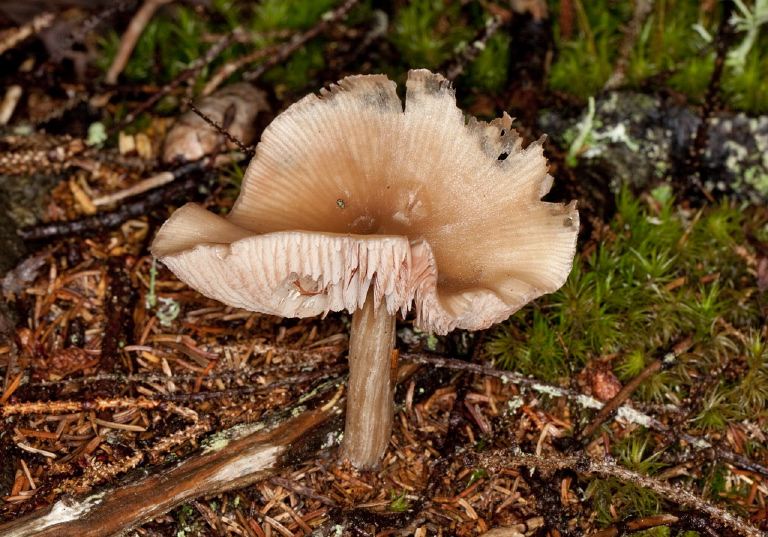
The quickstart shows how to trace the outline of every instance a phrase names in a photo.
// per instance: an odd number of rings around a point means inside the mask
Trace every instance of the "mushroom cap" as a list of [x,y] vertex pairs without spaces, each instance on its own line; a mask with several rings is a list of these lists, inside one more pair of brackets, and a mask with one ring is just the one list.
[[243,180],[242,190],[230,214],[223,219],[191,203],[176,211],[159,231],[151,251],[180,278],[204,294],[234,306],[276,315],[305,317],[340,310],[353,311],[361,307],[371,284],[376,302],[385,300],[390,313],[415,307],[415,325],[422,330],[443,334],[455,328],[482,329],[507,318],[530,300],[561,287],[572,267],[579,222],[574,201],[567,205],[540,201],[552,185],[540,140],[524,149],[508,114],[489,123],[464,118],[448,80],[425,70],[414,70],[408,75],[405,110],[395,90],[395,84],[383,75],[352,76],[297,102],[276,118],[266,130]]

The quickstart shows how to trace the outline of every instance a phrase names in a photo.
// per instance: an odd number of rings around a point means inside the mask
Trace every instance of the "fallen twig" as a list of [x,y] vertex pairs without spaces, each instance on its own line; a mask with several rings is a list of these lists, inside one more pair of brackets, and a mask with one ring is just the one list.
[[727,53],[731,47],[734,35],[734,29],[730,21],[733,4],[726,1],[723,5],[723,11],[720,26],[715,39],[715,49],[716,53],[713,70],[701,108],[700,121],[693,141],[689,147],[689,151],[685,164],[685,171],[689,184],[697,187],[711,203],[715,203],[714,197],[704,186],[701,180],[702,163],[709,136],[710,123],[714,114],[720,106],[720,100],[719,96]]
[[110,84],[116,84],[118,76],[123,70],[127,64],[138,40],[146,26],[156,11],[162,6],[173,0],[145,0],[140,8],[134,15],[128,27],[122,37],[119,49],[105,77],[105,83]]
[[25,25],[7,31],[0,35],[0,55],[1,55],[21,42],[50,26],[56,21],[56,15],[52,12],[43,12],[35,17]]
[[[98,197],[92,200],[93,205],[98,207],[112,204],[170,183],[192,169],[203,169],[209,161],[206,157],[202,163],[190,163],[176,170],[170,171],[164,171],[136,183],[132,186],[116,192]],[[213,167],[217,167],[226,164],[240,162],[247,156],[238,152],[237,154],[218,155],[215,160]]]
[[595,459],[583,456],[539,456],[527,454],[519,450],[498,450],[490,453],[482,453],[468,457],[469,466],[478,465],[495,472],[504,469],[527,467],[550,472],[563,469],[569,469],[581,473],[596,474],[602,477],[614,477],[660,494],[665,498],[682,506],[691,507],[705,514],[713,520],[737,531],[747,537],[766,537],[759,529],[746,521],[681,488],[638,473],[618,465],[612,461]]
[[[117,227],[129,219],[147,214],[152,208],[167,204],[181,196],[185,196],[205,185],[205,180],[201,180],[199,174],[172,184],[166,189],[157,189],[150,192],[142,199],[121,204],[115,211],[101,213],[80,219],[62,222],[54,222],[25,227],[18,232],[24,240],[32,240],[49,239],[53,237],[61,237],[109,228]],[[207,161],[203,160],[195,161],[181,167],[173,173],[179,177],[193,171],[204,168]]]
[[328,435],[329,430],[338,430],[341,426],[338,416],[342,415],[343,400],[327,405],[327,392],[336,387],[329,382],[317,391],[323,395],[313,408],[309,408],[306,401],[302,401],[259,422],[232,428],[214,436],[194,455],[176,464],[124,484],[108,488],[82,497],[66,496],[54,504],[0,527],[0,533],[5,537],[19,537],[33,535],[40,537],[100,537],[119,535],[165,513],[177,505],[205,495],[215,494],[249,485],[276,473],[280,469],[297,464],[337,444],[340,434]]
[[576,435],[575,440],[582,442],[589,440],[593,434],[608,417],[611,413],[616,411],[646,379],[663,369],[669,367],[676,361],[678,356],[689,349],[693,340],[689,337],[683,341],[674,346],[671,352],[667,354],[661,359],[655,360],[639,374],[629,382],[594,415],[592,419],[583,430]]
[[[400,358],[405,361],[430,364],[434,366],[473,372],[479,374],[504,379],[504,381],[527,387],[539,393],[555,397],[567,397],[583,408],[600,410],[605,404],[593,397],[582,394],[572,390],[556,386],[512,372],[496,369],[492,367],[437,356],[424,353],[400,353]],[[768,468],[741,455],[716,447],[703,438],[694,436],[679,430],[675,430],[651,416],[638,411],[623,404],[616,409],[617,415],[626,421],[634,423],[671,436],[691,446],[701,455],[712,460],[721,460],[748,471],[753,472],[764,477],[768,477]]]
[[450,65],[445,71],[447,79],[453,80],[461,74],[469,63],[471,63],[486,47],[488,41],[498,30],[502,26],[503,22],[502,18],[497,16],[492,19],[478,36],[469,44],[465,47],[461,53]]
[[643,0],[635,3],[633,15],[626,27],[618,58],[613,71],[606,82],[603,87],[604,91],[617,89],[622,85],[626,77],[626,73],[630,60],[630,56],[633,50],[637,45],[637,41],[640,34],[647,19],[653,10],[654,0]]
[[187,79],[192,77],[204,66],[208,64],[224,50],[239,39],[243,31],[239,26],[216,43],[202,56],[196,60],[184,71],[154,94],[151,97],[128,113],[123,119],[112,126],[107,132],[108,137],[118,132],[133,121],[137,116],[147,110]]
[[112,372],[117,362],[121,341],[124,341],[123,335],[131,330],[126,326],[132,324],[132,319],[130,313],[137,298],[138,294],[131,284],[130,275],[130,262],[127,256],[110,256],[107,263],[107,284],[108,293],[105,303],[105,314],[106,318],[99,362],[99,371],[106,373]]
[[326,16],[323,16],[317,24],[306,32],[296,35],[288,42],[281,47],[271,56],[252,71],[245,74],[243,78],[248,81],[254,81],[261,77],[266,71],[288,59],[293,53],[310,40],[317,36],[324,31],[332,24],[343,18],[348,12],[360,0],[347,0]]

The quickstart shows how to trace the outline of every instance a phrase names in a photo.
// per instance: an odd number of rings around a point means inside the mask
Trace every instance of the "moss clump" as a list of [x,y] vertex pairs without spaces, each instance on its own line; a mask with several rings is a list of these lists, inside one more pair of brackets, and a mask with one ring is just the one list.
[[766,410],[766,394],[758,388],[768,381],[768,351],[758,328],[761,324],[754,279],[749,267],[755,263],[746,246],[744,227],[765,217],[763,209],[738,206],[725,200],[721,205],[696,211],[677,208],[672,197],[659,190],[646,204],[625,191],[617,198],[618,212],[607,226],[597,225],[593,238],[583,246],[568,280],[560,290],[537,301],[496,328],[486,347],[500,365],[550,381],[569,377],[592,359],[609,357],[615,373],[624,381],[635,376],[655,359],[663,356],[678,342],[689,337],[694,341],[690,350],[679,357],[678,365],[649,378],[635,395],[643,400],[666,403],[678,401],[708,383],[697,425],[703,428],[722,428],[728,419],[753,418]]
[[[204,83],[217,68],[258,49],[284,41],[292,32],[303,31],[315,25],[324,15],[339,4],[333,0],[320,0],[316,1],[296,0],[287,1],[269,0],[252,4],[234,2],[230,0],[216,0],[204,11],[193,6],[175,5],[156,14],[146,26],[122,75],[127,82],[144,83],[150,80],[157,84],[172,80],[205,54],[212,45],[238,27],[245,28],[251,41],[247,43],[234,43],[197,73],[198,85]],[[325,66],[323,53],[324,41],[316,38],[294,53],[286,64],[274,67],[266,76],[266,80],[289,90],[303,88],[309,81],[309,77]],[[98,66],[105,71],[112,62],[120,45],[121,36],[114,30],[99,41]],[[243,69],[253,68],[261,59]]]
[[466,43],[473,35],[473,31],[464,24],[456,24],[461,18],[461,5],[457,2],[447,2],[443,0],[413,0],[398,10],[393,22],[390,38],[395,47],[399,51],[406,66],[414,68],[421,67],[435,69],[451,58],[455,51]]
[[480,90],[501,93],[505,89],[507,82],[507,71],[510,43],[510,36],[503,32],[494,34],[487,42],[483,50],[468,67],[468,71],[465,78],[473,83],[474,87]]
[[[592,500],[598,525],[605,526],[630,517],[637,517],[657,514],[662,506],[662,499],[654,491],[611,477],[604,479],[592,479],[587,486],[584,497]],[[641,431],[636,431],[633,435],[613,446],[612,453],[621,465],[643,475],[652,476],[665,465],[657,461],[661,452],[651,453],[648,437]]]
[[[701,102],[713,70],[715,55],[714,39],[723,16],[721,6],[703,7],[700,3],[678,0],[653,3],[651,12],[640,28],[630,52],[626,68],[626,86],[637,88],[661,82],[683,93],[695,102]],[[596,94],[606,82],[618,60],[627,25],[633,15],[631,3],[602,0],[591,2],[573,1],[575,16],[566,18],[576,26],[573,35],[562,35],[560,12],[561,3],[554,4],[555,40],[558,45],[558,58],[552,67],[551,88],[575,94],[583,98]],[[729,20],[734,30],[733,42],[727,58],[722,87],[722,96],[731,107],[753,113],[765,113],[768,109],[768,82],[763,75],[768,67],[768,34],[762,27],[768,20],[765,1],[739,2]]]

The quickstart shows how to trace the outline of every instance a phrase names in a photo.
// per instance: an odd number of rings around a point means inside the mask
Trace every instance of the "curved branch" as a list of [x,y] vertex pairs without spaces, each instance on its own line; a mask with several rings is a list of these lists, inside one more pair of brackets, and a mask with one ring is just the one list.
[[0,526],[0,535],[7,537],[101,537],[119,535],[167,512],[180,504],[205,495],[214,494],[255,483],[334,446],[338,441],[340,434],[327,434],[332,431],[341,432],[344,401],[337,392],[326,397],[312,409],[300,403],[256,423],[231,428],[210,438],[196,454],[175,464],[151,473],[144,469],[144,475],[132,474],[132,482],[102,489],[82,497],[67,496],[52,505],[34,512],[20,519]]

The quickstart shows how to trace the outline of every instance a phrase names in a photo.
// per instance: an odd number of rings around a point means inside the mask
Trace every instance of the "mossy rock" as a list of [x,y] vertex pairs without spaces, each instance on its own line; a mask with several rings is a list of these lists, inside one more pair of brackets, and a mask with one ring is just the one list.
[[[571,164],[577,165],[583,178],[596,189],[608,188],[614,196],[625,184],[636,192],[649,189],[661,182],[677,183],[685,174],[686,159],[701,120],[697,109],[679,104],[674,98],[657,95],[653,96],[629,92],[611,92],[595,100],[593,117],[587,109],[576,115],[568,115],[559,110],[543,110],[539,117],[540,127],[573,157]],[[742,113],[736,114],[725,112],[715,115],[710,123],[706,149],[702,159],[701,180],[707,190],[715,195],[724,195],[757,203],[768,203],[768,116],[750,117]]]

